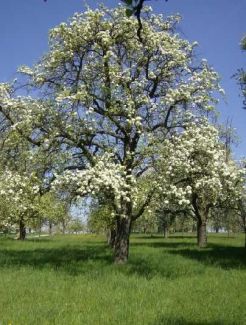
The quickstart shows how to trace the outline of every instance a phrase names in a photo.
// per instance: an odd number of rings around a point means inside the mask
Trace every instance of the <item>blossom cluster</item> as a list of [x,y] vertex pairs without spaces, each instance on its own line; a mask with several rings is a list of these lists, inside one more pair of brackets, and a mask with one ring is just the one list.
[[128,175],[124,167],[114,163],[112,154],[107,153],[98,159],[94,166],[81,170],[74,170],[76,171],[67,170],[61,175],[57,175],[56,179],[53,183],[53,189],[57,191],[63,189],[68,190],[79,198],[82,196],[91,195],[93,196],[103,192],[107,195],[112,195],[115,204],[119,207],[121,200],[129,202],[136,194],[135,178],[131,175]]

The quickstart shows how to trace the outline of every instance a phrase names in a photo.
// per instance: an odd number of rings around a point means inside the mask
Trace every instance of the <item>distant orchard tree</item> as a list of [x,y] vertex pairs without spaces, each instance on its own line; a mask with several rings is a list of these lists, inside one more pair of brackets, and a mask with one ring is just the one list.
[[207,243],[206,228],[212,208],[221,202],[226,202],[229,207],[229,204],[236,206],[238,200],[241,196],[241,190],[244,179],[242,170],[231,160],[226,159],[226,151],[219,139],[217,130],[206,122],[200,122],[200,126],[192,123],[187,126],[182,134],[174,135],[170,140],[166,140],[162,150],[160,147],[161,157],[157,164],[157,178],[160,185],[159,190],[165,198],[163,201],[167,207],[175,204],[184,210],[190,207],[197,222],[197,239],[199,247],[206,247]]
[[29,174],[25,173],[21,174],[8,170],[4,170],[0,175],[0,198],[6,210],[3,219],[5,226],[10,226],[17,225],[19,232],[18,239],[24,240],[26,236],[26,226],[27,222],[35,216],[38,209],[39,196],[39,192],[40,184],[38,178],[33,174]]

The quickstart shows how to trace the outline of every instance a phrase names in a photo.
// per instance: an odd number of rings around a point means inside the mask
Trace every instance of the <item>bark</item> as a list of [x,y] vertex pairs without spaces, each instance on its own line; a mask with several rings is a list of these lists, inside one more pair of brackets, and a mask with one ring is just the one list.
[[19,233],[18,240],[25,240],[26,236],[26,229],[25,224],[22,218],[21,218],[19,222]]
[[127,262],[129,253],[129,240],[131,228],[131,219],[128,217],[120,217],[122,218],[118,218],[117,223],[116,230],[116,234],[114,246],[114,259],[116,264],[124,264]]
[[206,225],[206,221],[201,219],[199,219],[197,223],[197,242],[199,247],[202,248],[207,247],[207,240]]

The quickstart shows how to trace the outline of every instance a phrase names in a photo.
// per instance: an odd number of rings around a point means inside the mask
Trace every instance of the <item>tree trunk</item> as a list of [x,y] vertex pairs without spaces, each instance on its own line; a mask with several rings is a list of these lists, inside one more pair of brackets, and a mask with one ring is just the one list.
[[117,220],[116,233],[116,234],[114,246],[114,259],[116,264],[124,264],[127,262],[129,253],[129,239],[131,228],[131,219],[128,217],[121,217]]
[[169,234],[168,230],[168,226],[166,225],[165,225],[163,227],[163,232],[164,238],[168,238],[168,232]]
[[64,219],[62,221],[62,234],[64,235],[66,231],[66,223]]
[[199,219],[197,223],[197,242],[199,247],[202,248],[207,247],[207,240],[206,225],[206,221]]
[[22,218],[21,218],[19,222],[19,235],[18,240],[25,240],[26,236],[26,230],[24,222]]
[[245,249],[246,247],[246,227],[244,227],[244,231],[245,239]]
[[116,230],[114,228],[110,228],[109,230],[108,228],[107,235],[107,241],[108,245],[112,248],[114,248],[116,235]]
[[52,226],[53,226],[51,221],[49,221],[49,234],[51,237],[52,233]]
[[195,232],[196,232],[197,228],[195,223],[193,224],[192,225],[192,233]]

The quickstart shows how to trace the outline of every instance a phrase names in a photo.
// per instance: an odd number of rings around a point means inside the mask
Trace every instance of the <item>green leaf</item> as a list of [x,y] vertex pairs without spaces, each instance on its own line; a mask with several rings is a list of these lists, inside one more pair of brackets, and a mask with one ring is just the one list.
[[124,1],[128,6],[132,6],[132,0],[124,0]]
[[128,17],[132,16],[133,12],[133,10],[128,8],[126,10],[126,16]]

